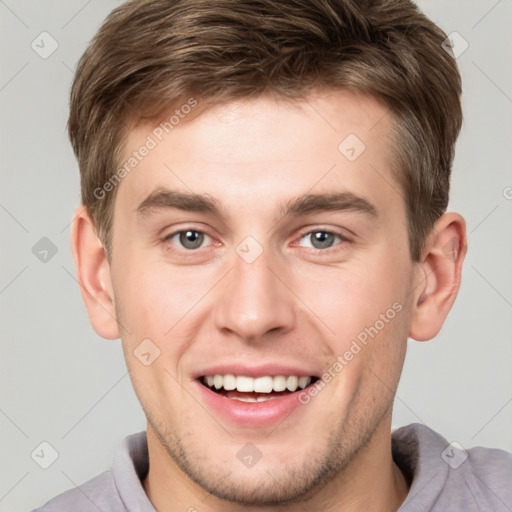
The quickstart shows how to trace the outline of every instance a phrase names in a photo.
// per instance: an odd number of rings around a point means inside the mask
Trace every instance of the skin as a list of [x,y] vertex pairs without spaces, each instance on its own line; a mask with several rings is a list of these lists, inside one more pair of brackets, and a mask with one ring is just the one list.
[[[464,219],[452,212],[439,218],[418,263],[411,260],[408,246],[406,209],[392,170],[391,117],[380,103],[371,98],[342,91],[312,94],[308,101],[285,102],[267,97],[215,106],[175,127],[118,185],[114,212],[112,261],[109,265],[88,213],[79,206],[73,228],[72,247],[82,291],[92,325],[100,336],[110,339],[121,338],[132,383],[146,415],[150,469],[143,485],[156,510],[237,511],[241,510],[396,511],[408,493],[408,482],[391,457],[391,411],[406,352],[407,337],[426,341],[438,333],[458,292],[466,242]],[[287,363],[314,370],[318,376],[350,348],[352,341],[398,301],[403,308],[308,404],[294,410],[279,426],[270,428],[246,428],[227,423],[206,409],[192,383],[192,373],[212,363],[243,361],[249,364],[272,362]],[[280,214],[279,205],[306,193],[329,193],[346,190],[372,203],[378,215],[357,211],[319,211],[297,216]],[[136,207],[157,187],[208,195],[219,201],[222,216],[167,208],[137,219]],[[184,249],[177,236],[164,239],[178,230],[205,230],[209,235],[198,250]],[[352,163],[337,148],[347,134],[356,134],[367,149]],[[160,356],[149,366],[142,365],[132,352],[147,337],[159,348]],[[141,146],[155,125],[140,124],[129,133],[125,149],[126,156]],[[262,254],[249,265],[235,250],[249,234],[261,245]],[[254,467],[246,468],[235,455],[249,441],[263,453]],[[336,232],[330,248],[313,249],[311,232]]]

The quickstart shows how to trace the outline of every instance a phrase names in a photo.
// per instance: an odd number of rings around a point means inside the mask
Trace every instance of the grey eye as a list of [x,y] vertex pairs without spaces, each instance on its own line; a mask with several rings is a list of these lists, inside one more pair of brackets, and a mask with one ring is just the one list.
[[302,236],[303,240],[309,240],[309,244],[307,243],[300,245],[317,249],[324,249],[329,248],[334,245],[337,239],[341,241],[343,239],[340,235],[326,231],[314,231]]
[[194,230],[184,230],[176,233],[170,237],[171,240],[184,248],[188,250],[193,250],[201,247],[205,239],[210,239],[210,237],[204,233],[200,231]]

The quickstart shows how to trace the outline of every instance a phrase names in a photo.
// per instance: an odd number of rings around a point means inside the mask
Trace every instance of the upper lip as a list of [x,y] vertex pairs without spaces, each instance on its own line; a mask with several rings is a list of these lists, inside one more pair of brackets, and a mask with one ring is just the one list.
[[305,366],[301,367],[295,365],[276,363],[268,363],[250,366],[236,362],[234,363],[226,363],[213,365],[195,372],[192,376],[196,379],[204,376],[221,375],[225,375],[246,376],[254,378],[266,376],[280,376],[317,377],[318,373],[314,370],[309,369]]

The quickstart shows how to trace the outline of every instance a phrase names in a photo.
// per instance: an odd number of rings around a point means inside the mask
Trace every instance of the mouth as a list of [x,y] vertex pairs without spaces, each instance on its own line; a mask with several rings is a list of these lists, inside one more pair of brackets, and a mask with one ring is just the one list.
[[222,396],[229,399],[247,403],[259,403],[277,399],[291,395],[295,395],[312,385],[320,379],[315,376],[284,375],[252,377],[244,375],[222,374],[200,376],[198,380],[202,385],[218,395]]

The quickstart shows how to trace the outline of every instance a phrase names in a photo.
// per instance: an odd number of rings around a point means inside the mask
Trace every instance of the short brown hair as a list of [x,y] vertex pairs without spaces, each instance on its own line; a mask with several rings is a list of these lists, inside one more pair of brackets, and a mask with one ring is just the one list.
[[392,116],[396,141],[397,175],[406,202],[411,258],[419,260],[424,242],[435,221],[447,209],[450,175],[455,143],[462,122],[460,76],[454,58],[441,47],[447,35],[408,0],[131,0],[111,12],[80,60],[71,92],[69,134],[80,168],[82,202],[89,212],[109,258],[111,253],[111,232],[116,189],[101,199],[95,191],[111,178],[120,164],[126,135],[130,127],[142,119],[158,120],[173,107],[194,97],[204,106],[241,98],[251,98],[266,94],[299,99],[316,89],[329,88],[355,91],[373,96],[387,107]]

